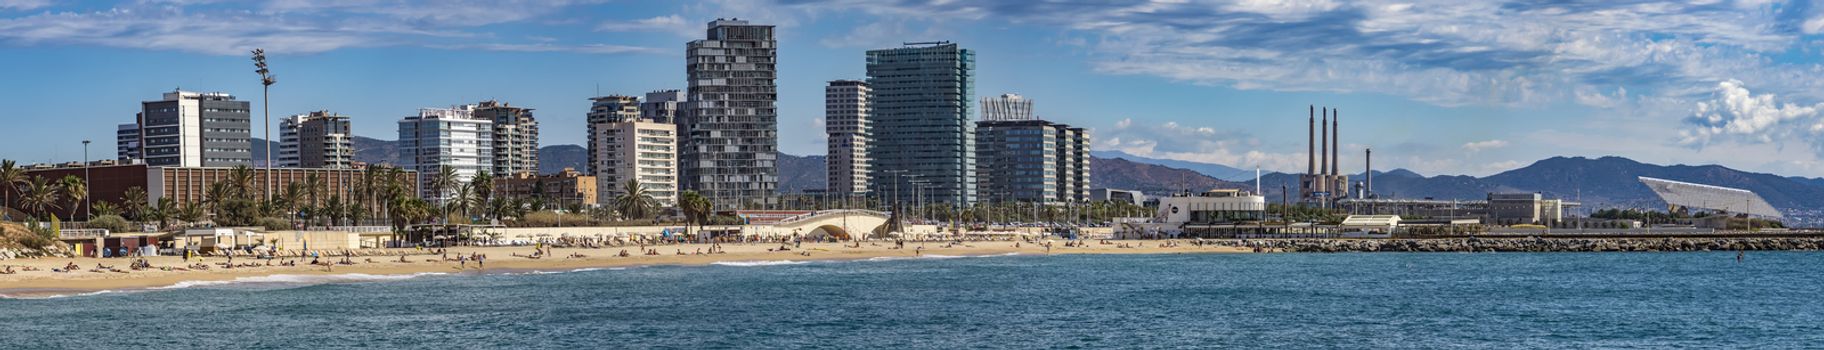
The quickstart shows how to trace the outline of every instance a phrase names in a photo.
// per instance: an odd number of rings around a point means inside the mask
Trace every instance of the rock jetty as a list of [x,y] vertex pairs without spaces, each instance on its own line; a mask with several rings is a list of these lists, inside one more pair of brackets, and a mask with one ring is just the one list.
[[1790,250],[1813,251],[1824,249],[1824,237],[1748,237],[1664,238],[1469,238],[1410,239],[1241,239],[1216,243],[1275,252],[1666,252],[1677,251]]

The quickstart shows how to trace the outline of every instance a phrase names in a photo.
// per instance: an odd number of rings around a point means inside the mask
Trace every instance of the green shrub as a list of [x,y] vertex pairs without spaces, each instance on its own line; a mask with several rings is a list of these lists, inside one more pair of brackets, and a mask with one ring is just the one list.
[[277,231],[292,230],[292,223],[287,219],[276,217],[265,217],[257,220],[258,225],[270,231]]
[[113,215],[102,215],[90,220],[87,224],[88,228],[95,229],[105,229],[115,233],[129,232],[131,225],[127,220],[119,216]]

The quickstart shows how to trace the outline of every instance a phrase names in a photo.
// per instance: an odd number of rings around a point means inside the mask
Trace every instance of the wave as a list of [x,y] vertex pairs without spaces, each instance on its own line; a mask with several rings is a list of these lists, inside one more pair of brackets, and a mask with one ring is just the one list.
[[436,272],[423,272],[421,273],[392,275],[387,273],[382,275],[357,273],[343,274],[308,275],[282,274],[236,278],[232,280],[218,281],[185,281],[170,286],[147,288],[153,290],[167,290],[220,285],[251,284],[311,285],[318,284],[396,281],[428,276],[448,275],[448,273]]
[[720,261],[711,263],[711,265],[745,267],[768,266],[791,265],[798,265],[811,263],[808,261],[782,260],[773,260],[771,261]]

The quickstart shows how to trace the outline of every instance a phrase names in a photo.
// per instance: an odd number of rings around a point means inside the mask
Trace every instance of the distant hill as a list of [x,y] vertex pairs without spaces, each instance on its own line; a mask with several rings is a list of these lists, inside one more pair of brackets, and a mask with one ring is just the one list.
[[[1134,190],[1155,194],[1188,191],[1198,192],[1219,188],[1243,188],[1242,184],[1226,181],[1191,170],[1159,165],[1142,163],[1122,158],[1107,158],[1091,156],[1091,188],[1108,188]],[[1252,170],[1248,177],[1252,180]]]
[[809,190],[821,190],[827,187],[826,157],[822,155],[798,156],[782,153],[778,153],[777,165],[779,180],[778,189],[779,193],[803,193]]
[[[1789,212],[1824,210],[1824,179],[1788,178],[1770,174],[1745,172],[1716,165],[1678,165],[1666,166],[1642,163],[1619,157],[1586,158],[1582,157],[1555,157],[1536,162],[1528,166],[1481,178],[1466,176],[1444,176],[1424,177],[1401,170],[1375,174],[1374,191],[1384,198],[1422,198],[1474,200],[1485,199],[1489,192],[1539,192],[1547,197],[1579,201],[1593,208],[1609,207],[1660,208],[1666,204],[1637,180],[1641,176],[1745,189],[1756,192],[1773,205]],[[1262,177],[1270,196],[1277,196],[1278,184],[1286,184],[1295,191],[1298,175],[1276,173]],[[1351,181],[1363,181],[1361,174],[1351,175]]]
[[586,148],[576,145],[553,145],[541,147],[539,151],[539,171],[543,174],[550,174],[559,172],[566,168],[570,168],[579,171],[586,171],[588,152]]
[[1241,169],[1219,164],[1177,160],[1142,157],[1119,151],[1091,151],[1092,157],[1108,159],[1126,159],[1137,163],[1148,164],[1191,170],[1218,179],[1228,181],[1250,181],[1254,179],[1256,172],[1252,169]]

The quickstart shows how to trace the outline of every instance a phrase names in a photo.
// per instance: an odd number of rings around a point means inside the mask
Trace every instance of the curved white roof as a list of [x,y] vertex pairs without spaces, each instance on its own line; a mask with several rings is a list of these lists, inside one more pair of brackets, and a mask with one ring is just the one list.
[[1783,218],[1781,212],[1752,191],[1740,189],[1644,177],[1639,177],[1640,181],[1647,186],[1661,198],[1670,204],[1691,208],[1697,208],[1747,214],[1775,218]]

